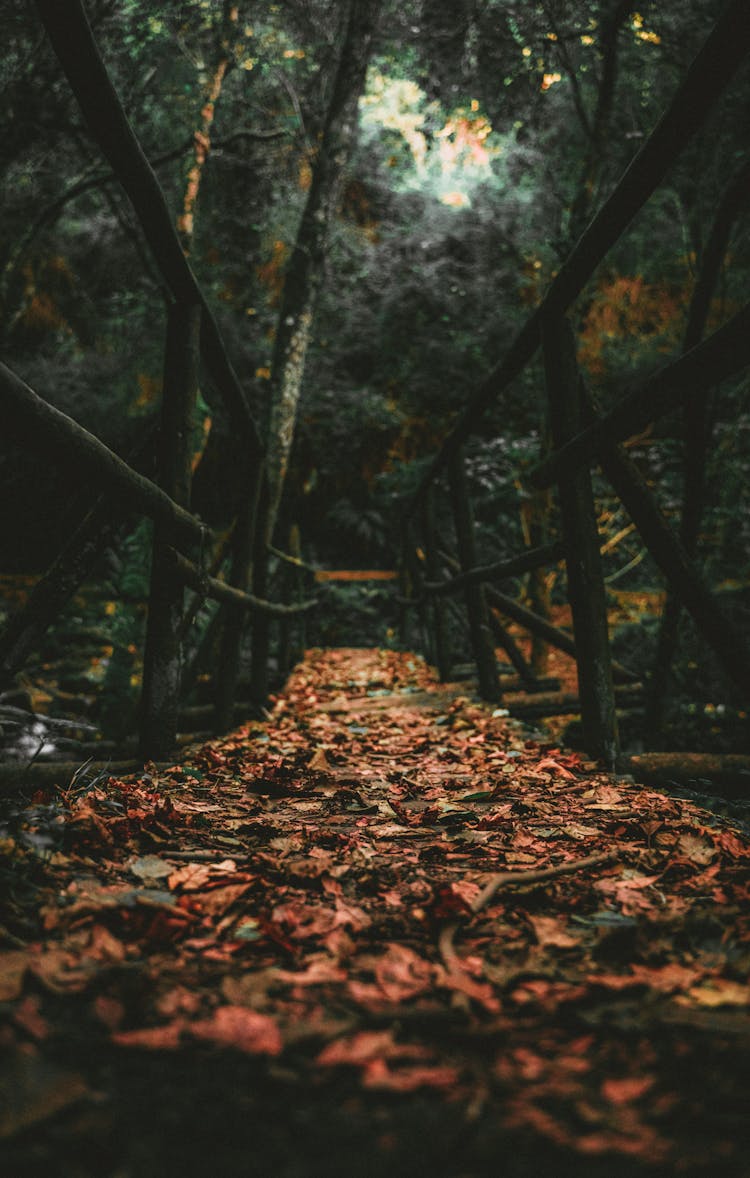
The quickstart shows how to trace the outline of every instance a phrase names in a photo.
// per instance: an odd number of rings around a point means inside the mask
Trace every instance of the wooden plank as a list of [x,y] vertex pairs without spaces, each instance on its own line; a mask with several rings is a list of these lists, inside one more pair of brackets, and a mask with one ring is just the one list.
[[[561,482],[558,493],[565,541],[568,597],[571,607],[575,640],[584,737],[588,752],[613,769],[619,753],[619,744],[608,629],[607,607],[594,500],[590,472],[585,468],[572,479]],[[553,443],[559,448],[580,429],[582,419],[574,335],[568,321],[560,316],[552,316],[545,321],[543,328],[543,346],[549,414]]]
[[694,786],[706,782],[726,793],[744,797],[750,796],[750,756],[741,754],[720,754],[676,752],[634,754],[621,760],[621,768],[647,784]]
[[348,582],[352,583],[374,581],[398,581],[399,574],[397,570],[330,570],[316,569],[314,575],[315,581],[319,583],[336,582]]
[[[574,692],[563,691],[545,692],[530,694],[525,692],[507,693],[503,695],[503,704],[513,716],[523,719],[536,719],[548,716],[571,715],[582,715],[582,701],[580,695]],[[614,700],[617,710],[639,707],[643,705],[645,694],[643,684],[635,684],[619,685],[614,688]]]
[[146,477],[138,473],[96,437],[65,414],[48,403],[6,366],[0,362],[0,405],[4,411],[5,429],[21,444],[31,450],[43,453],[54,463],[70,468],[91,478],[97,488],[117,496],[120,503],[158,522],[171,542],[180,548],[203,544],[209,533],[204,525]]

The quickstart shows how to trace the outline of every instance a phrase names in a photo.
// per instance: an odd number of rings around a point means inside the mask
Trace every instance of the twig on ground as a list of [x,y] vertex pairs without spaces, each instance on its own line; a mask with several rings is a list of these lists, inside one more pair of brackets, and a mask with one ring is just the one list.
[[555,877],[611,862],[618,858],[619,852],[613,851],[597,853],[587,857],[562,863],[549,868],[515,872],[501,872],[493,875],[471,904],[472,911],[475,915],[484,908],[500,889],[506,886],[526,885],[544,882]]

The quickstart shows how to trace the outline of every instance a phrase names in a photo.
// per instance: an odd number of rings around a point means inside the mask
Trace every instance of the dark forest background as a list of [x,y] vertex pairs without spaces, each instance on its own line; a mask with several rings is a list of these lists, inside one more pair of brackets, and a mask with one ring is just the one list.
[[[316,281],[319,286],[289,469],[273,535],[275,548],[297,551],[310,567],[353,571],[397,568],[401,508],[471,391],[499,359],[666,106],[723,6],[716,0],[650,3],[478,0],[385,3]],[[267,420],[284,289],[331,100],[342,34],[341,5],[323,0],[290,0],[284,4],[92,0],[86,11],[120,97],[167,197],[181,241],[215,315],[258,422]],[[165,292],[127,200],[102,160],[31,4],[6,0],[0,18],[4,51],[0,71],[5,127],[0,166],[0,345],[4,359],[29,385],[124,456],[140,455],[145,471],[161,392]],[[750,92],[745,66],[576,305],[577,355],[587,383],[605,409],[682,347],[695,284],[721,201],[747,162]],[[106,738],[123,739],[136,714],[152,525],[131,520],[104,543],[86,591],[75,596],[14,684],[23,703],[55,713],[88,709]],[[547,445],[543,373],[537,361],[487,415],[466,453],[480,564],[494,561],[560,532],[552,497],[529,494],[518,477]],[[707,465],[696,558],[736,624],[748,632],[750,547],[750,386],[744,374],[713,390],[706,419]],[[0,442],[2,609],[11,615],[92,500],[89,484],[8,440]],[[596,475],[597,510],[610,603],[616,614],[614,654],[646,679],[653,668],[664,586],[659,572],[608,484]],[[748,727],[742,701],[684,615],[660,740],[663,747],[740,750]],[[319,584],[320,608],[294,636],[295,644],[414,644],[389,582],[349,579]],[[229,528],[241,496],[242,444],[210,389],[202,390],[192,443],[195,474],[191,509],[219,532]],[[684,493],[684,422],[673,413],[628,446],[667,515],[677,524]],[[707,322],[709,332],[740,308],[750,273],[750,226],[743,200],[733,212]],[[514,595],[554,615],[565,590],[563,564],[546,575],[517,578]],[[211,625],[207,606],[196,613],[192,645],[197,649]],[[468,636],[454,618],[452,646],[468,658]],[[438,500],[439,533],[451,535],[448,500]],[[271,585],[287,575],[280,560],[271,566]],[[637,721],[627,737],[635,747],[641,738]]]

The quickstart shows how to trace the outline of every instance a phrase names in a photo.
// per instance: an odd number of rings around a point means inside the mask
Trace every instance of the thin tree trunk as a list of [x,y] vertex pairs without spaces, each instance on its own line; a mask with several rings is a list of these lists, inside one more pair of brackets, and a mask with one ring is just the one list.
[[573,241],[577,240],[586,227],[595,199],[604,161],[613,112],[617,74],[619,33],[632,8],[631,0],[606,0],[600,7],[600,13],[597,45],[601,66],[596,106],[590,125],[590,135],[587,141],[585,158],[570,212],[570,235]]
[[297,411],[317,297],[322,282],[329,227],[339,202],[344,168],[355,139],[359,96],[362,92],[381,0],[348,0],[344,37],[331,97],[312,169],[311,183],[293,251],[286,271],[272,359],[268,424],[268,462],[269,496],[265,528],[265,540],[270,544],[281,499],[296,422]]

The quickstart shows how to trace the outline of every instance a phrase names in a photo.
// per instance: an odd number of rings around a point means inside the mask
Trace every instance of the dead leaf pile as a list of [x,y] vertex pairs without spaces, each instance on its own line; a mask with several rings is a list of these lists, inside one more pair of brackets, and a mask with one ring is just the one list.
[[[246,1053],[309,1085],[347,1074],[365,1092],[424,1093],[461,1107],[473,1121],[488,1116],[580,1153],[699,1165],[717,1148],[728,1158],[743,1114],[728,1071],[724,1112],[687,1151],[684,1134],[699,1113],[682,1077],[699,1069],[707,1037],[728,1067],[750,1035],[750,844],[740,830],[689,803],[608,775],[576,755],[526,738],[524,729],[452,687],[440,686],[421,659],[393,651],[312,651],[273,706],[270,719],[193,750],[180,765],[64,797],[60,842],[54,851],[18,843],[1,848],[7,870],[34,866],[32,893],[9,893],[0,916],[0,1032],[25,1092],[37,1073],[50,1099],[17,1098],[0,1123],[0,1135],[10,1138],[61,1108],[57,1067],[45,1062],[75,1033],[123,1052],[202,1050]],[[86,1086],[76,1073],[69,1087],[72,1103],[86,1098]]]

